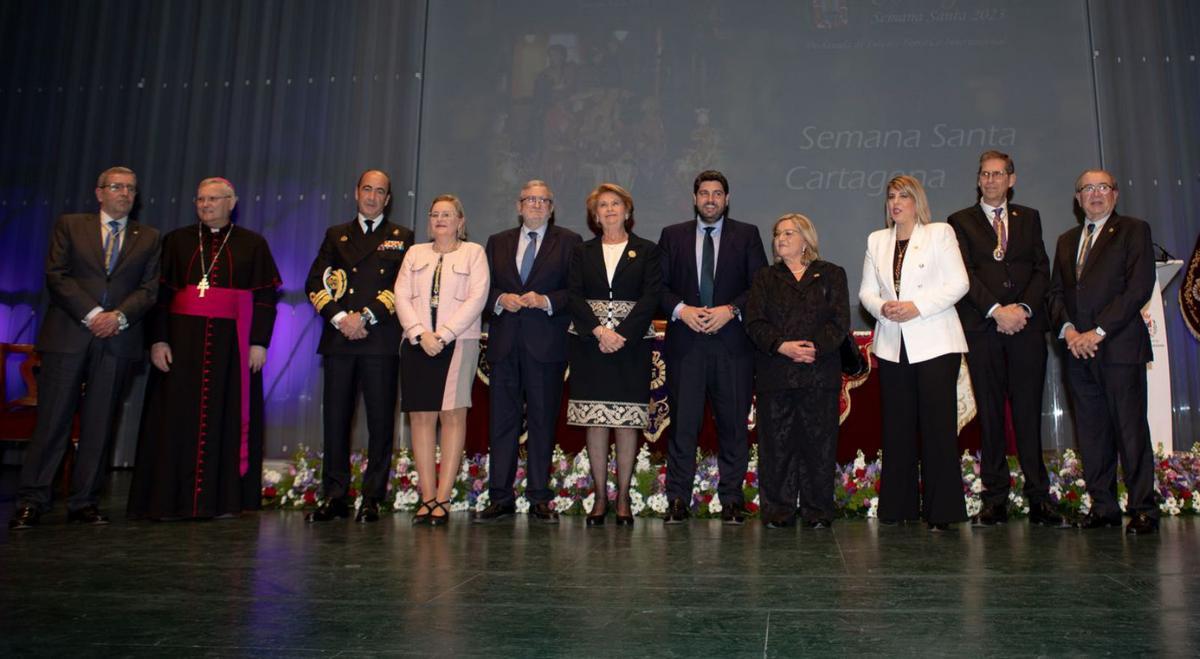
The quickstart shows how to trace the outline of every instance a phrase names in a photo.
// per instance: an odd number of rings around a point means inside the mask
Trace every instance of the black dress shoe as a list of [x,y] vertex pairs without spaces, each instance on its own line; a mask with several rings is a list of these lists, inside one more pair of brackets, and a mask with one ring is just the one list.
[[529,510],[529,514],[535,519],[542,523],[551,525],[559,523],[559,514],[552,508],[548,502],[540,502],[532,505]]
[[484,510],[475,512],[472,518],[472,522],[477,523],[489,523],[513,517],[516,511],[515,502],[502,503],[498,502],[491,502]]
[[764,520],[764,526],[769,529],[782,529],[795,527],[798,519],[793,515],[785,515],[787,516],[775,517]]
[[1064,521],[1063,515],[1059,514],[1054,505],[1049,500],[1044,500],[1030,506],[1029,519],[1031,524],[1037,524],[1048,527],[1067,528],[1070,526]]
[[682,500],[677,499],[670,502],[666,513],[664,516],[664,524],[670,525],[675,524],[682,524],[687,520],[690,514],[688,507]]
[[78,523],[90,525],[106,525],[110,523],[110,518],[101,513],[96,506],[92,505],[80,509],[68,512],[67,518],[69,523]]
[[1145,535],[1157,533],[1158,529],[1158,520],[1143,512],[1138,512],[1131,520],[1126,527],[1125,532],[1131,535]]
[[28,530],[34,528],[38,523],[40,519],[40,514],[37,509],[31,506],[21,506],[16,510],[14,515],[9,522],[9,529],[14,530]]
[[358,510],[355,516],[355,521],[362,523],[371,523],[378,522],[380,518],[380,506],[379,502],[372,499],[365,499],[362,505]]
[[1002,502],[1001,504],[984,506],[980,512],[972,521],[973,526],[993,526],[1006,523],[1008,520],[1008,513],[1007,508]]
[[818,530],[830,529],[833,524],[833,520],[828,518],[819,518],[821,519],[810,520],[805,523],[809,529]]
[[349,517],[349,507],[347,503],[344,499],[333,499],[322,501],[315,510],[306,515],[306,522],[310,523],[331,521],[336,518],[345,519]]
[[741,525],[745,523],[746,517],[744,506],[741,502],[731,502],[722,508],[721,516],[723,524],[728,525]]
[[1120,515],[1106,516],[1102,516],[1094,515],[1089,513],[1081,518],[1076,524],[1078,528],[1086,530],[1111,527],[1114,528],[1120,528],[1122,524]]

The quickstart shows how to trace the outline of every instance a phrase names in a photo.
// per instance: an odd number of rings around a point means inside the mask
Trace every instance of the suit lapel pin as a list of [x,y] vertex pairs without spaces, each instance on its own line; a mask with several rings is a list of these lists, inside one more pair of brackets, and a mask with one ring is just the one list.
[[393,230],[393,234],[394,236],[398,236],[399,234],[399,230],[398,228]]
[[1019,215],[1018,211],[1014,210],[1011,210],[1010,213],[1011,216],[1016,217]]
[[636,257],[637,255],[636,251],[632,250],[627,251],[627,256],[631,259]]
[[341,242],[347,242],[348,240],[348,236],[346,235],[342,235],[339,240]]

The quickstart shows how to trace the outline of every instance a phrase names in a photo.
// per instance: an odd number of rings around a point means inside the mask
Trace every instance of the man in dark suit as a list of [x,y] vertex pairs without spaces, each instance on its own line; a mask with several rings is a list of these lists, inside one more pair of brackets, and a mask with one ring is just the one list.
[[359,177],[355,194],[358,211],[356,219],[329,228],[307,278],[306,287],[310,301],[323,320],[318,352],[324,357],[324,462],[322,478],[323,502],[306,518],[310,523],[348,517],[354,498],[351,492],[350,452],[352,419],[359,389],[363,392],[368,434],[368,462],[363,481],[362,502],[354,519],[361,522],[378,522],[380,502],[386,494],[395,432],[395,409],[398,395],[400,327],[396,314],[393,286],[404,258],[413,241],[413,231],[389,222],[383,214],[390,200],[390,178],[380,170],[368,170]]
[[100,207],[99,214],[62,215],[53,227],[46,263],[46,279],[50,302],[36,342],[43,362],[38,377],[38,414],[34,434],[28,447],[20,479],[17,513],[10,522],[11,529],[31,529],[51,506],[51,483],[67,446],[74,413],[80,408],[80,435],[68,502],[68,521],[89,524],[107,524],[110,519],[97,508],[116,411],[122,399],[131,366],[144,355],[143,318],[155,302],[159,284],[160,232],[128,218],[137,194],[137,175],[126,167],[113,167],[100,174],[95,191]]
[[1049,498],[1049,478],[1043,461],[1040,431],[1042,394],[1047,352],[1044,335],[1048,327],[1044,303],[1049,276],[1049,261],[1044,248],[1039,211],[1008,202],[1016,179],[1014,163],[1008,154],[989,150],[980,156],[978,173],[979,203],[952,214],[947,221],[954,228],[971,287],[956,306],[969,345],[967,359],[981,424],[983,506],[975,522],[986,527],[1006,522],[1010,483],[1005,426],[1005,402],[1010,402],[1018,457],[1025,480],[1023,494],[1028,502],[1031,522],[1058,527],[1063,522]]
[[1115,213],[1119,187],[1113,175],[1103,170],[1087,170],[1076,180],[1076,200],[1084,215],[1083,225],[1069,230],[1058,238],[1048,300],[1053,331],[1066,343],[1065,376],[1073,406],[1077,441],[1082,453],[1085,480],[1092,502],[1090,512],[1078,524],[1086,529],[1121,525],[1121,511],[1117,497],[1116,472],[1119,456],[1128,494],[1127,509],[1132,518],[1125,530],[1132,535],[1157,532],[1159,512],[1154,489],[1154,463],[1147,417],[1146,364],[1153,359],[1151,342],[1141,311],[1152,295],[1155,277],[1151,232],[1147,222]]
[[725,524],[742,524],[745,518],[743,484],[748,461],[748,434],[746,424],[753,394],[753,347],[743,328],[741,314],[755,273],[767,264],[765,252],[757,227],[727,218],[729,186],[724,174],[711,170],[700,172],[693,183],[695,219],[664,228],[659,241],[664,272],[662,306],[669,319],[666,340],[667,385],[672,428],[668,449],[667,497],[670,503],[664,520],[668,524],[682,523],[689,515],[696,461],[696,448],[706,400],[712,403],[718,430],[719,499]]
[[475,515],[475,522],[489,522],[511,517],[515,511],[514,485],[518,454],[518,438],[524,418],[527,428],[527,496],[533,518],[546,523],[557,523],[559,517],[550,504],[555,494],[549,489],[549,469],[554,443],[567,357],[566,342],[570,317],[567,301],[567,276],[573,248],[582,241],[578,234],[554,225],[554,194],[545,182],[531,179],[521,190],[517,205],[520,226],[491,235],[485,248],[491,273],[491,286],[486,308],[490,310],[487,357],[490,367],[490,406],[489,505]]

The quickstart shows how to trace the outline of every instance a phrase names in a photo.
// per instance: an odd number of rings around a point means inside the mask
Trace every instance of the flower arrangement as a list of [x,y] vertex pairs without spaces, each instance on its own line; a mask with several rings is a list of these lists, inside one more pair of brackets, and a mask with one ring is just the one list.
[[[323,454],[301,445],[286,470],[263,470],[263,501],[266,508],[305,508],[317,505]],[[1155,455],[1155,482],[1162,515],[1200,514],[1197,501],[1200,478],[1200,442],[1187,452],[1167,453],[1159,449]],[[853,462],[835,468],[835,503],[844,517],[876,517],[881,486],[882,451],[869,463],[860,450]],[[549,485],[554,494],[553,506],[560,514],[587,515],[594,505],[590,462],[584,450],[570,457],[557,446],[552,456]],[[1067,516],[1086,514],[1092,505],[1083,476],[1083,465],[1075,451],[1069,449],[1048,461],[1051,500]],[[648,444],[642,444],[636,459],[630,495],[633,515],[658,516],[667,510],[665,460],[652,454]],[[452,511],[481,510],[488,506],[487,454],[468,456],[462,462],[451,493]],[[398,512],[413,511],[420,503],[418,477],[408,449],[396,450],[383,508]],[[719,473],[716,456],[698,453],[692,498],[693,515],[702,518],[719,516],[722,509],[717,492]],[[964,498],[969,516],[979,513],[983,488],[978,453],[964,452],[961,458]],[[1028,503],[1021,494],[1024,482],[1015,457],[1010,456],[1009,516],[1018,517],[1028,514]],[[752,447],[743,489],[747,512],[752,515],[759,511],[757,447]],[[359,499],[367,458],[361,450],[351,456],[351,496]],[[518,512],[527,512],[530,504],[524,495],[527,484],[524,460],[518,463],[515,486]],[[613,507],[617,498],[615,456],[610,454],[607,467],[610,477],[605,495]],[[1124,511],[1127,499],[1123,483],[1119,482],[1120,505]]]

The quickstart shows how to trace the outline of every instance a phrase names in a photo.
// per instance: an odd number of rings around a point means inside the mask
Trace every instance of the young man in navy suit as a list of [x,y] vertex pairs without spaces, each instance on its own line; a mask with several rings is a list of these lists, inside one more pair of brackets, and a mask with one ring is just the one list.
[[667,524],[683,523],[689,516],[696,463],[696,448],[706,400],[712,403],[718,429],[719,499],[725,524],[743,524],[745,517],[743,484],[749,456],[747,422],[753,391],[753,347],[743,328],[741,314],[755,273],[767,264],[764,247],[756,226],[728,218],[729,184],[722,172],[710,170],[701,172],[694,181],[694,219],[664,228],[659,241],[664,275],[662,307],[669,320],[666,338],[667,387],[671,417],[667,482],[668,510],[664,519]]
[[567,303],[567,280],[572,251],[582,241],[578,234],[554,225],[554,193],[543,180],[530,180],[522,189],[516,205],[520,225],[490,236],[485,249],[491,274],[491,287],[486,308],[489,312],[487,357],[490,368],[490,406],[489,505],[473,517],[475,522],[486,523],[511,517],[516,511],[514,485],[522,420],[527,426],[527,496],[533,518],[545,523],[558,523],[558,515],[550,505],[555,495],[549,487],[549,474],[567,359],[566,344],[570,316]]
[[144,357],[144,316],[153,307],[158,293],[161,244],[159,231],[128,218],[137,195],[137,176],[126,167],[113,167],[100,174],[95,190],[100,213],[62,215],[53,227],[46,263],[46,279],[50,302],[35,345],[42,359],[39,383],[37,423],[21,471],[17,510],[9,525],[14,530],[31,529],[51,506],[51,482],[68,444],[73,415],[80,408],[80,435],[67,506],[68,521],[92,525],[107,524],[110,519],[96,507],[104,481],[105,460],[116,414],[132,365]]
[[1086,170],[1077,180],[1075,197],[1086,221],[1061,235],[1057,243],[1048,299],[1053,332],[1066,343],[1065,376],[1073,407],[1077,441],[1082,454],[1085,481],[1092,503],[1090,511],[1078,524],[1083,528],[1120,527],[1122,522],[1115,478],[1119,456],[1128,494],[1127,510],[1132,518],[1125,530],[1132,535],[1156,533],[1159,514],[1154,487],[1154,460],[1147,418],[1146,365],[1153,357],[1149,333],[1140,312],[1152,295],[1155,279],[1153,247],[1149,225],[1142,220],[1117,214],[1115,207],[1119,193],[1116,179],[1104,170]]
[[1042,456],[1041,429],[1041,406],[1047,352],[1044,334],[1048,328],[1044,300],[1049,278],[1049,262],[1043,243],[1040,213],[1035,209],[1010,203],[1011,192],[1016,181],[1015,166],[1009,154],[989,150],[980,156],[977,183],[980,194],[979,203],[951,214],[947,221],[955,231],[970,284],[969,292],[956,305],[969,347],[967,360],[981,423],[982,451],[983,506],[974,523],[987,527],[1006,522],[1010,483],[1005,426],[1005,403],[1010,403],[1018,458],[1025,480],[1023,494],[1028,501],[1030,522],[1059,527],[1063,521],[1049,497],[1049,480]]

